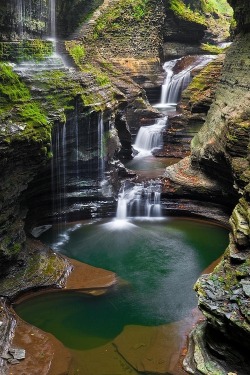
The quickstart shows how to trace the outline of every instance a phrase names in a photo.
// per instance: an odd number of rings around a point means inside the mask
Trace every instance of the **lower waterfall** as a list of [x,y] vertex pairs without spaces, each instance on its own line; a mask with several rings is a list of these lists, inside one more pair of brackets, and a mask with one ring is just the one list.
[[117,211],[116,218],[122,220],[132,216],[139,217],[161,217],[161,207],[160,203],[161,191],[161,184],[157,181],[151,181],[135,184],[127,182],[121,187],[118,197]]

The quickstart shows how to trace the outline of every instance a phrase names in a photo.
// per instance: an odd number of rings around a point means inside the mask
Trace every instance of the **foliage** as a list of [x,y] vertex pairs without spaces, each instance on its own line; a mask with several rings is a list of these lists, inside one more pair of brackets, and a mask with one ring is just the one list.
[[23,121],[29,124],[30,122],[33,126],[46,125],[47,123],[47,118],[43,111],[41,109],[38,103],[31,101],[33,102],[27,103],[25,103],[25,104],[21,106],[19,113]]
[[233,27],[231,25],[233,14],[233,10],[227,2],[227,0],[169,0],[170,9],[180,18],[184,19],[188,21],[192,21],[206,26],[211,33],[218,37],[222,40],[229,37],[229,29]]
[[105,30],[120,30],[122,24],[131,22],[132,21],[140,22],[148,13],[149,9],[148,5],[150,0],[122,0],[109,7],[107,11],[102,14],[98,19],[95,25],[93,34],[94,38],[97,38],[105,32]]
[[6,118],[8,119],[7,124],[17,124],[22,125],[12,138],[13,140],[27,138],[31,140],[42,142],[46,142],[50,140],[50,127],[45,110],[36,102],[32,100],[30,92],[27,86],[22,82],[17,74],[13,71],[11,66],[3,63],[0,63],[0,86],[1,108],[0,115],[2,119],[2,123],[4,124]]
[[229,4],[228,4],[227,0],[200,0],[201,4],[202,11],[205,13],[208,12],[210,13],[225,14],[232,16],[233,15],[233,11]]
[[80,64],[85,56],[85,50],[84,45],[80,44],[76,41],[66,41],[65,45],[67,50],[70,54],[74,60],[77,65]]
[[206,24],[206,20],[203,14],[202,14],[196,10],[197,11],[192,10],[188,5],[187,7],[183,0],[170,0],[170,8],[176,15],[185,20],[198,23],[204,25]]
[[202,50],[208,52],[212,54],[218,54],[223,53],[224,49],[219,47],[218,46],[207,43],[202,43],[201,46]]
[[23,102],[29,100],[30,100],[30,93],[28,89],[25,84],[21,82],[17,74],[13,71],[11,66],[3,63],[0,63],[0,88],[1,100],[5,103],[12,102],[14,103],[19,102]]

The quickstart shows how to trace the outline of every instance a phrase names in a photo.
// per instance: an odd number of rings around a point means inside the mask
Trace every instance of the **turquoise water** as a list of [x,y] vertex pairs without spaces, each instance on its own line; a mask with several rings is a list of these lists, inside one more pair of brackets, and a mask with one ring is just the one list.
[[200,273],[223,253],[228,243],[228,231],[221,227],[203,222],[178,218],[149,221],[135,220],[129,222],[107,221],[80,223],[68,226],[60,233],[54,228],[44,234],[42,240],[52,246],[56,250],[70,257],[92,265],[113,271],[127,283],[113,287],[106,295],[98,296],[87,296],[79,292],[66,292],[50,293],[31,298],[16,306],[17,313],[25,320],[44,330],[52,333],[69,348],[83,350],[98,347],[110,341],[120,333],[125,325],[134,325],[155,326],[179,320],[187,316],[192,308],[198,304],[192,287]]

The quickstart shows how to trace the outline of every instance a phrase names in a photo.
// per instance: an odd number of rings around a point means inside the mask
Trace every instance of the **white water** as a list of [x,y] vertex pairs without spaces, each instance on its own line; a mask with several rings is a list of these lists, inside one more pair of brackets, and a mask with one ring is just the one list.
[[150,155],[152,150],[155,148],[157,148],[161,147],[163,142],[162,137],[162,132],[165,127],[167,123],[167,117],[165,117],[157,120],[155,124],[150,126],[141,126],[139,130],[136,138],[135,143],[133,147],[140,152],[140,156]]
[[23,0],[17,0],[16,7],[16,11],[18,23],[18,33],[20,38],[22,39],[23,37],[24,30],[23,19],[23,15],[24,7]]
[[175,60],[165,63],[163,67],[166,73],[166,77],[164,82],[162,86],[161,100],[161,104],[175,104],[179,101],[180,97],[182,91],[187,87],[191,80],[191,76],[190,72],[191,68],[189,67],[179,73],[175,75],[172,69],[175,65],[178,60]]
[[50,0],[50,37],[54,40],[56,40],[56,0]]
[[118,203],[117,208],[116,219],[120,220],[124,220],[129,217],[133,216],[138,217],[161,217],[161,206],[160,202],[161,192],[161,184],[156,181],[150,181],[146,183],[130,184],[126,186],[126,182],[121,188],[118,197]]
[[162,108],[172,106],[176,106],[180,99],[182,91],[188,86],[192,79],[191,72],[194,68],[201,68],[210,62],[216,56],[208,55],[204,55],[197,57],[198,58],[187,67],[183,70],[176,74],[174,74],[174,69],[176,65],[182,58],[169,61],[164,63],[163,68],[165,71],[166,75],[162,86],[161,97],[160,103],[155,105],[156,108]]
[[55,131],[52,137],[52,142],[51,147],[53,151],[53,157],[51,160],[51,168],[52,172],[51,177],[52,188],[53,202],[53,211],[59,213],[65,222],[66,218],[64,214],[64,210],[66,205],[66,125],[64,124],[63,126],[59,126],[58,130]]
[[99,178],[102,180],[104,177],[105,166],[104,161],[104,130],[103,113],[100,113],[98,119],[98,170]]

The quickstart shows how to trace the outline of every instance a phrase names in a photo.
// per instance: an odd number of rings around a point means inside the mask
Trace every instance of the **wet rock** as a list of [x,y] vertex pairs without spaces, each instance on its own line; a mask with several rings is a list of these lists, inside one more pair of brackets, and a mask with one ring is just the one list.
[[8,360],[13,358],[13,356],[12,355],[8,353],[5,353],[0,356],[2,359]]
[[10,347],[9,352],[12,356],[14,359],[18,360],[25,359],[25,351],[24,349],[16,348],[11,348]]
[[242,287],[244,292],[247,297],[250,297],[250,280],[248,281],[242,280],[241,283]]
[[8,363],[12,365],[18,364],[21,362],[17,359],[13,358],[12,359],[8,359]]

